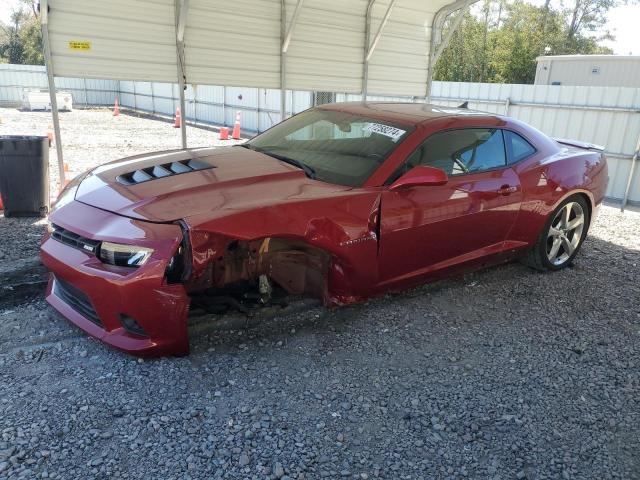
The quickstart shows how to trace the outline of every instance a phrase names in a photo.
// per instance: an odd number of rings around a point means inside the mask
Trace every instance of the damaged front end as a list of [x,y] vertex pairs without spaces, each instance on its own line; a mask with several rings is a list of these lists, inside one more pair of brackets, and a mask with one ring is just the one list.
[[194,233],[192,237],[196,245],[192,251],[193,272],[184,284],[192,299],[192,308],[198,308],[214,313],[220,313],[232,308],[248,314],[252,308],[269,305],[286,305],[290,296],[299,296],[316,298],[328,303],[328,273],[331,257],[327,252],[298,240],[271,237],[247,241],[212,235],[207,233],[202,234]]
[[[199,221],[192,216],[179,221],[154,222],[122,216],[75,201],[54,211],[49,219],[60,232],[44,236],[41,248],[41,260],[51,273],[46,295],[47,301],[68,319],[87,333],[116,348],[138,356],[183,355],[189,352],[188,317],[197,308],[213,314],[235,309],[250,314],[253,310],[267,306],[284,306],[292,299],[314,298],[329,306],[353,302],[371,295],[377,278],[377,259],[379,223],[379,203],[372,196],[351,199],[363,203],[356,208],[344,201],[330,205],[316,204],[310,212],[304,212],[293,204],[269,212],[253,210],[242,219],[227,214],[216,220]],[[340,221],[327,217],[325,211],[333,211]],[[130,263],[144,256],[144,261]]]

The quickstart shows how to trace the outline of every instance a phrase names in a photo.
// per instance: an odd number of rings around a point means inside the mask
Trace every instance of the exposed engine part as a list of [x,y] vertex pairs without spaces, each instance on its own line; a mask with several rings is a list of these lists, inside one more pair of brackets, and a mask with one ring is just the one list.
[[327,275],[330,257],[326,252],[300,241],[276,238],[266,238],[257,240],[246,241],[230,240],[222,248],[218,248],[214,258],[201,275],[185,286],[190,293],[214,290],[228,290],[229,286],[245,283],[254,284],[254,291],[264,303],[273,303],[273,293],[276,285],[291,295],[305,295],[324,300],[327,290]]
[[[213,288],[191,294],[191,311],[202,310],[208,313],[221,314],[231,310],[235,310],[250,316],[253,311],[268,306],[275,306],[286,307],[289,303],[289,295],[281,287],[272,284],[271,280],[265,274],[264,279],[259,279],[258,282],[246,281],[237,282],[220,288]],[[268,294],[261,291],[260,283],[268,287]]]
[[271,297],[273,290],[270,280],[265,274],[260,274],[258,281],[258,288],[261,298],[262,303],[268,303]]

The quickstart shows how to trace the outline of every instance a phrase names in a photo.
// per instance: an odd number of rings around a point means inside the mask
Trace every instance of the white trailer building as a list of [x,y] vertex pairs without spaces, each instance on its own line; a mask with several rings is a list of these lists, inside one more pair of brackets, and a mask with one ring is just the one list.
[[557,56],[541,56],[537,58],[537,66],[535,84],[548,85],[579,86],[607,86],[640,88],[640,56],[600,55],[559,55]]

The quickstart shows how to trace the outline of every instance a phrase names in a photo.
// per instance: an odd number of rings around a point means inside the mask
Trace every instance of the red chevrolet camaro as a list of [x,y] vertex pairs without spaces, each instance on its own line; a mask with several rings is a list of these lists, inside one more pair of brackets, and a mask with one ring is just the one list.
[[406,288],[450,274],[520,258],[539,270],[558,270],[573,262],[603,199],[608,179],[605,156],[593,145],[553,140],[526,124],[499,115],[421,104],[385,103],[343,103],[312,108],[281,123],[241,145],[223,148],[196,148],[146,154],[117,161],[95,168],[72,181],[60,196],[50,217],[50,228],[41,245],[41,258],[51,273],[46,298],[53,307],[86,332],[115,347],[137,355],[185,355],[189,349],[187,318],[190,305],[223,302],[242,304],[242,298],[269,304],[277,293],[317,297],[330,307]]

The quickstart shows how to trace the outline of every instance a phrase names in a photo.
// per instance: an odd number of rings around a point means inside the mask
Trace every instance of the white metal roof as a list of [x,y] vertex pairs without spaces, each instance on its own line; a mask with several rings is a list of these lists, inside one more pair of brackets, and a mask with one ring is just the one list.
[[[367,78],[368,93],[376,94],[425,96],[429,71],[430,49],[435,17],[444,20],[443,13],[465,6],[474,0],[376,0],[371,2],[370,21],[367,29],[367,12],[371,0],[284,0],[286,23],[282,24],[282,0],[117,0],[49,0],[48,24],[53,71],[56,76],[176,82],[178,77],[177,39],[180,28],[180,12],[184,12],[184,48],[182,68],[185,83],[274,88],[284,88],[295,90],[314,90],[356,93],[363,91],[363,78]],[[380,29],[381,33],[368,62],[368,73],[364,75],[367,35],[370,46]],[[291,35],[283,65],[283,35],[290,30]],[[388,21],[379,29],[388,11]]]

